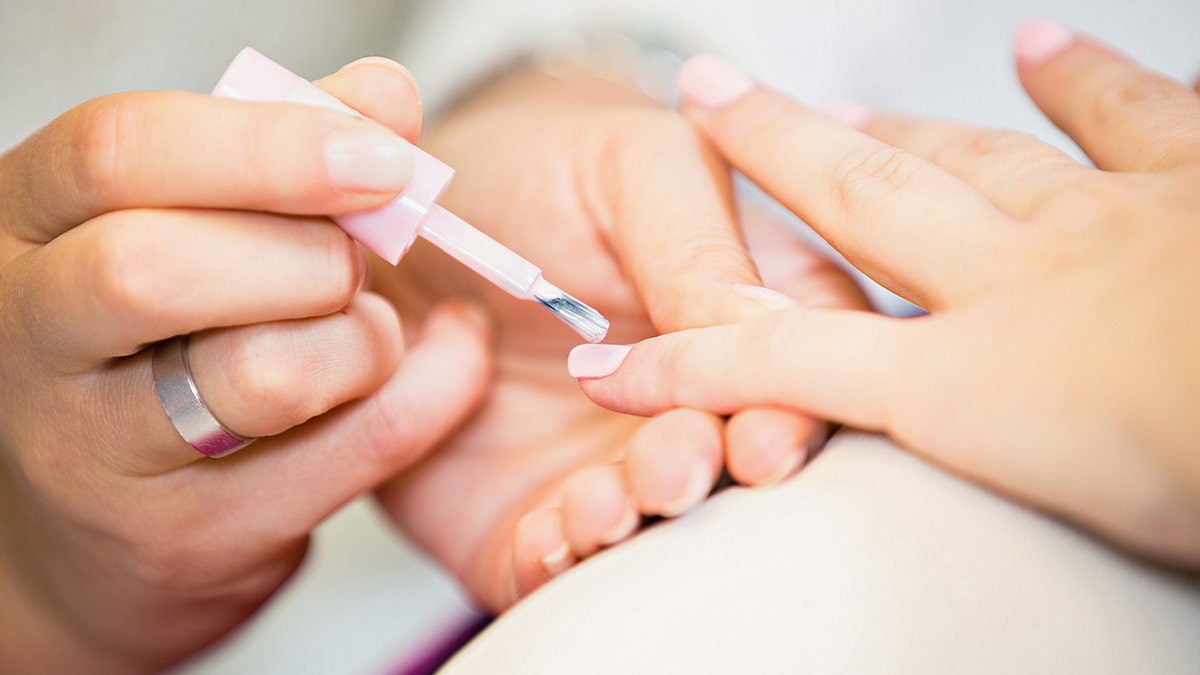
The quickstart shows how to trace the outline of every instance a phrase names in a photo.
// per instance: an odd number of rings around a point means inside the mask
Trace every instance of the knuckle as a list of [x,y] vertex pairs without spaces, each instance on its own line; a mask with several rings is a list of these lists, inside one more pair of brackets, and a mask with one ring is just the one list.
[[1059,153],[1042,144],[1032,137],[1020,132],[1008,130],[996,130],[972,135],[963,148],[966,159],[971,161],[1003,159],[1025,165],[1030,161],[1040,162],[1049,156],[1060,157]]
[[320,228],[321,236],[315,250],[326,278],[319,287],[325,296],[324,314],[342,309],[350,304],[358,293],[360,279],[365,272],[362,256],[354,241],[339,228],[332,225]]
[[310,418],[322,410],[315,394],[304,387],[305,380],[304,369],[300,367],[301,356],[297,342],[289,332],[259,328],[236,340],[230,348],[223,365],[225,376],[237,398],[248,410],[269,412],[272,418],[286,419],[291,425]]
[[1095,98],[1092,109],[1093,119],[1097,124],[1106,127],[1128,117],[1131,108],[1140,107],[1166,102],[1177,98],[1179,94],[1179,85],[1163,78],[1142,76],[1125,79],[1114,86],[1102,88]]
[[99,201],[114,200],[121,196],[128,161],[124,149],[125,144],[136,138],[136,97],[129,95],[111,95],[94,99],[85,104],[80,111],[82,118],[70,142],[71,163],[73,188],[80,194]]
[[858,211],[863,205],[888,194],[901,191],[917,183],[929,168],[926,163],[912,155],[891,146],[876,146],[850,152],[835,162],[832,169],[832,187],[835,199],[848,214]]
[[87,258],[92,266],[91,275],[92,292],[112,316],[130,319],[137,317],[152,317],[160,313],[162,306],[162,281],[154,257],[143,244],[149,240],[139,237],[130,237],[124,227],[99,228],[93,244],[93,254]]

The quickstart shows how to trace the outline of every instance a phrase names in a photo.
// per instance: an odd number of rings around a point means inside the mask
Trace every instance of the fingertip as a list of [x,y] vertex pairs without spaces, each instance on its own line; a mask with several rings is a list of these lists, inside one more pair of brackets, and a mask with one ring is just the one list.
[[1028,19],[1017,27],[1013,39],[1014,49],[1019,66],[1029,68],[1038,66],[1067,49],[1076,39],[1075,33],[1056,21],[1044,18]]
[[755,81],[734,65],[723,58],[710,54],[700,54],[687,59],[678,71],[676,82],[676,87],[684,103],[701,109],[714,110],[730,105],[749,94],[757,85]]
[[833,99],[815,106],[816,110],[835,122],[860,131],[865,129],[875,116],[871,108],[856,102],[837,99]]
[[419,89],[415,78],[409,70],[401,64],[391,59],[378,56],[367,56],[354,61],[347,64],[338,70],[336,74],[342,74],[357,68],[366,67],[381,67],[400,76],[405,79],[414,92],[419,94]]
[[545,507],[527,513],[518,522],[513,533],[513,571],[517,598],[524,597],[549,580],[564,572],[577,562],[563,531],[563,522],[561,509],[554,507]]
[[389,59],[373,56],[360,59],[344,66],[338,72],[318,80],[314,83],[364,115],[380,123],[411,142],[416,143],[420,136],[423,120],[423,105],[415,78],[404,66]]

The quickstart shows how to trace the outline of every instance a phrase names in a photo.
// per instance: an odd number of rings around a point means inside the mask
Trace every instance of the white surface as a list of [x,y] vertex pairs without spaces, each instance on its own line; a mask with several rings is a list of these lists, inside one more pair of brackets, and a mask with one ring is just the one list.
[[692,513],[591,559],[539,591],[496,622],[443,671],[443,675],[482,673],[913,673],[1142,673],[1195,675],[1200,658],[1200,586],[1196,583],[1121,557],[1087,537],[935,469],[874,436],[845,433],[803,473],[775,489],[733,489],[718,495]]

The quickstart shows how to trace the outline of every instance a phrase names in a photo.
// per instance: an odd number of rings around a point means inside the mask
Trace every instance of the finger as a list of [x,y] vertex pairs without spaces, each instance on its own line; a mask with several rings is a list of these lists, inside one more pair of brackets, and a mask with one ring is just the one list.
[[547,507],[532,511],[521,518],[516,525],[513,536],[513,568],[516,598],[524,597],[574,565],[578,560],[572,552],[564,536],[561,508]]
[[1047,116],[1070,136],[1101,169],[1120,171],[1160,170],[1200,161],[1200,97],[1185,85],[1138,66],[1125,57],[1093,41],[1077,36],[1057,23],[1039,20],[1024,23],[1015,34],[1018,72],[1026,90]]
[[731,477],[741,485],[768,486],[781,482],[798,471],[814,453],[824,439],[827,426],[822,422],[791,410],[767,407],[756,407],[739,411],[731,416],[725,427],[725,446],[726,467]]
[[1063,152],[1032,137],[1015,131],[982,128],[948,121],[931,121],[894,114],[870,114],[863,127],[864,131],[884,142],[922,157],[951,173],[976,189],[1006,213],[1016,218],[1027,219],[1049,199],[1086,180],[1098,180],[1096,172],[1080,165]]
[[997,259],[1011,233],[1010,220],[969,186],[933,165],[829,119],[755,83],[729,65],[712,57],[697,57],[686,62],[677,81],[689,114],[733,164],[796,213],[860,269],[901,295],[927,306],[970,292],[981,283],[988,267],[978,261]]
[[691,126],[666,113],[655,123],[644,117],[638,123],[618,126],[623,141],[609,146],[616,157],[599,159],[596,166],[615,167],[615,179],[596,179],[609,191],[608,202],[612,204],[610,236],[624,268],[636,287],[656,328],[664,332],[748,318],[761,310],[732,291],[734,284],[761,284],[734,216],[729,172]]
[[722,424],[715,416],[701,411],[681,408],[668,411],[642,424],[628,441],[625,450],[625,466],[629,491],[637,508],[642,514],[675,517],[687,512],[703,501],[713,489],[722,467]]
[[568,479],[564,486],[562,511],[565,536],[575,556],[581,558],[592,555],[604,547],[623,541],[635,532],[641,521],[635,504],[626,491],[625,482],[619,467],[615,465],[597,465],[580,469]]
[[411,173],[411,144],[379,124],[352,115],[308,105],[243,102],[182,92],[137,92],[97,98],[65,113],[0,159],[0,189],[7,197],[0,204],[0,223],[17,237],[33,243],[45,243],[73,226],[105,212],[134,207],[179,207],[231,208],[306,214],[335,214],[379,206],[400,192]]
[[385,126],[415,144],[419,140],[423,121],[422,104],[415,79],[405,67],[390,59],[372,56],[357,60],[345,66],[336,73],[313,82],[318,86],[369,118]]
[[151,342],[208,328],[325,315],[347,306],[365,277],[365,262],[351,239],[328,220],[292,218],[256,213],[174,209],[164,210],[143,209],[104,214],[47,245],[30,250],[5,268],[11,282],[4,287],[14,294],[7,305],[25,326],[29,343],[44,363],[59,372],[88,368],[105,359],[134,353]]
[[903,321],[866,313],[817,310],[788,310],[775,312],[750,321],[674,333],[647,340],[631,348],[612,345],[582,345],[573,349],[568,362],[570,373],[580,380],[584,392],[601,406],[621,412],[647,416],[675,407],[690,407],[726,415],[751,406],[782,407],[868,429],[884,429],[890,421],[890,410],[901,382],[902,369],[919,320]]
[[354,401],[275,438],[261,440],[245,450],[222,460],[199,462],[186,469],[204,476],[193,488],[215,504],[232,504],[230,516],[250,521],[239,530],[273,539],[281,532],[306,532],[353,497],[368,491],[420,458],[461,424],[473,412],[487,389],[491,370],[490,331],[481,312],[460,302],[449,302],[432,312],[401,364],[384,385],[366,397]]
[[768,309],[789,308],[798,305],[811,308],[832,308],[869,310],[871,306],[862,290],[851,276],[805,241],[790,227],[781,223],[778,218],[761,207],[746,205],[741,209],[740,218],[750,251],[759,269],[766,287],[777,290],[784,295],[785,299],[756,296]]
[[[195,386],[207,408],[224,426],[245,437],[274,436],[345,403],[371,393],[383,384],[401,361],[402,341],[398,320],[392,307],[378,295],[362,294],[343,311],[326,317],[263,324],[201,333],[190,338],[187,357]],[[116,454],[110,460],[124,471],[138,475],[152,475],[205,459],[183,440],[170,421],[157,397],[148,355],[141,355],[117,366],[102,388],[89,394],[107,400],[106,407],[115,409],[114,441],[96,445]],[[256,445],[241,452],[256,452]]]

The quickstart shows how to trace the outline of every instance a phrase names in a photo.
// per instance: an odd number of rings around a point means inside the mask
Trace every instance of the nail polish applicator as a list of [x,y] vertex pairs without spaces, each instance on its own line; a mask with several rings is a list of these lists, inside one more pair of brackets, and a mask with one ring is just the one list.
[[[333,220],[352,237],[385,260],[395,266],[419,235],[515,297],[538,302],[591,343],[604,339],[610,322],[595,310],[544,279],[539,268],[478,230],[436,203],[455,174],[454,170],[414,145],[412,176],[403,191],[395,200],[377,209],[335,216]],[[362,116],[336,98],[252,49],[246,47],[232,62],[214,89],[213,95],[249,101],[287,101],[316,105]]]

